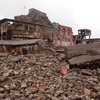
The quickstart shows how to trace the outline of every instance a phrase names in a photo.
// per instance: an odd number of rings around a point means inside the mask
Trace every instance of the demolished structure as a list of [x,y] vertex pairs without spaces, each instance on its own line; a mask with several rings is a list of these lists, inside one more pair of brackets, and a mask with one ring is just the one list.
[[[30,9],[29,14],[25,16],[25,15],[18,16],[14,19],[2,19],[0,22],[0,100],[36,100],[92,100],[99,100],[100,96],[100,45],[100,41],[91,39],[90,40],[91,30],[87,29],[82,29],[78,30],[78,35],[74,36],[73,31],[71,27],[64,26],[57,23],[51,23],[46,16],[46,14],[39,11],[39,12],[35,9]],[[88,35],[89,39],[86,39]],[[97,42],[93,43],[91,43],[95,41]]]
[[[17,20],[9,19],[4,19],[0,21],[1,32],[0,33],[0,37],[1,41],[0,44],[2,47],[3,45],[2,50],[5,45],[6,47],[6,49],[10,48],[8,49],[10,49],[11,52],[13,47],[13,49],[19,46],[29,46],[30,44],[39,44],[39,47],[40,45],[41,44],[37,42],[39,41],[37,40],[42,39],[48,39],[49,37],[49,32],[48,34],[48,38],[43,31],[41,29],[47,26],[39,24],[36,24],[30,23]],[[42,43],[45,43],[43,42],[41,42],[41,43],[43,45]],[[35,41],[35,43],[33,42],[32,41]],[[10,50],[7,50],[8,52]],[[14,26],[17,25],[19,26]],[[47,28],[49,28],[48,26]],[[52,28],[51,26],[50,28]],[[51,34],[50,36],[52,36]],[[13,24],[10,24],[11,23]],[[34,39],[36,40],[33,40]],[[8,41],[10,42],[7,42]],[[31,40],[31,43],[30,42]]]
[[[76,42],[76,44],[81,43],[81,44],[85,44],[90,42],[91,30],[87,29],[79,29],[78,31],[78,35],[74,35],[74,38]],[[88,41],[87,39],[88,36]]]
[[[14,47],[14,43],[13,46],[14,48],[16,45],[18,40],[19,41],[27,40],[28,43],[24,42],[23,42],[24,44],[22,45],[29,45],[28,42],[29,44],[28,40],[33,39],[41,39],[45,41],[46,43],[51,44],[55,46],[59,46],[63,47],[72,45],[74,44],[73,41],[73,35],[72,28],[70,27],[63,26],[59,24],[55,26],[58,26],[56,27],[54,26],[48,18],[46,14],[42,12],[35,9],[30,9],[28,14],[27,15],[15,16],[15,19],[2,19],[0,22],[0,37],[1,43],[3,43],[3,45],[1,44],[3,46],[5,46],[7,42],[5,42],[9,40],[10,41],[14,41],[15,45]],[[12,43],[8,42],[9,43],[10,43],[9,46],[11,46],[12,44]],[[2,40],[6,40],[4,41]]]
[[62,47],[69,46],[73,46],[74,45],[73,36],[72,28],[71,27],[67,27],[59,24],[55,26],[58,28],[59,32],[60,33],[54,34],[53,35],[53,41],[54,45],[59,46],[64,46]]
[[[66,47],[71,48],[67,46],[73,46],[77,44],[83,44],[90,43],[91,30],[87,29],[82,29],[78,30],[78,35],[73,35],[73,31],[71,27],[64,26],[57,23],[51,23],[51,22],[48,18],[46,14],[42,12],[35,9],[30,9],[28,14],[27,15],[15,16],[15,19],[2,19],[0,22],[0,40],[1,51],[8,51],[13,52],[18,50],[22,53],[25,48],[29,48],[27,49],[28,51],[31,50],[32,52],[33,48],[38,47],[38,48],[42,47],[42,48],[47,45],[53,47],[54,47],[54,49],[58,48],[58,49],[62,48],[64,49]],[[86,36],[87,37],[88,35],[89,39],[87,40]],[[4,50],[4,49],[6,45],[6,50]],[[20,48],[20,50],[18,49],[16,48]],[[35,45],[37,46],[32,46]]]

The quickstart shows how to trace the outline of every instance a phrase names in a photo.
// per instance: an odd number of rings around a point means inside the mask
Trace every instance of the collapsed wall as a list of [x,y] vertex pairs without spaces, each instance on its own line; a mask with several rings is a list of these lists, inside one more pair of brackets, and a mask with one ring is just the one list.
[[42,39],[32,39],[30,40],[25,40],[13,41],[9,41],[5,40],[5,41],[0,40],[0,52],[4,53],[8,53],[17,54],[15,53],[20,54],[26,54],[34,52],[36,50],[40,50],[46,46],[46,44],[44,40]]

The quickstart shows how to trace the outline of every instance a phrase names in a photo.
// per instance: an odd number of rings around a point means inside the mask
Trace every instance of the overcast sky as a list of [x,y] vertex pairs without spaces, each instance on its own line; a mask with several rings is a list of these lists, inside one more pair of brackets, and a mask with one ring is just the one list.
[[0,0],[0,19],[5,18],[14,18],[14,16],[19,15],[24,15],[28,14],[28,10],[31,8],[34,8],[43,12],[47,13],[48,18],[52,21],[50,22],[56,22],[62,25],[72,27],[73,31],[74,34],[78,34],[77,31],[78,29],[82,29],[86,28],[91,30],[92,32],[92,37],[100,38],[100,10],[99,12],[100,6],[100,0]]

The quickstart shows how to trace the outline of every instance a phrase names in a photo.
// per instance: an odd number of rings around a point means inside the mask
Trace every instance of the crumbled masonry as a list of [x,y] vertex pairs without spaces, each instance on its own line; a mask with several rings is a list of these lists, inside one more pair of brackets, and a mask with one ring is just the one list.
[[[85,69],[86,68],[81,69],[80,67],[69,68],[72,67],[68,65],[66,61],[60,61],[64,54],[54,55],[56,53],[46,50],[42,50],[44,51],[34,51],[33,53],[29,54],[22,55],[14,54],[0,54],[0,100],[15,100],[13,99],[20,100],[48,100],[88,100],[86,99],[93,100],[99,100],[100,94],[100,69],[97,65],[96,62],[99,62],[100,62],[100,61],[95,61],[95,63],[92,65],[96,67],[93,69],[89,68]],[[62,76],[59,69],[64,68],[66,69],[63,74]],[[88,65],[89,67],[89,63],[87,63]],[[91,63],[90,66],[91,67],[92,67]]]

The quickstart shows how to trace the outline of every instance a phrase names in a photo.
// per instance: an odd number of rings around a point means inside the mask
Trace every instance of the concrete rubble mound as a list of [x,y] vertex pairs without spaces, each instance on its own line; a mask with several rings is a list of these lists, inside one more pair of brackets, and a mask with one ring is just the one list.
[[[52,52],[47,50],[43,50],[41,51],[34,51],[33,53],[24,55],[12,54],[1,54],[0,59],[0,100],[100,100],[100,67],[98,67],[94,69],[84,69],[86,68],[81,69],[78,67],[70,68],[69,64],[65,61],[61,61],[61,58],[65,55],[63,54],[55,54],[55,52]],[[95,63],[93,66],[97,66]],[[98,62],[99,62],[100,65],[100,59]]]

